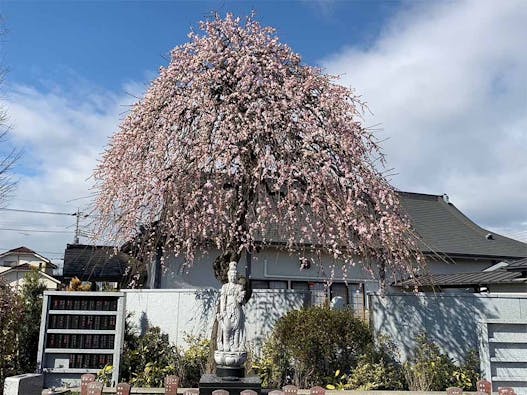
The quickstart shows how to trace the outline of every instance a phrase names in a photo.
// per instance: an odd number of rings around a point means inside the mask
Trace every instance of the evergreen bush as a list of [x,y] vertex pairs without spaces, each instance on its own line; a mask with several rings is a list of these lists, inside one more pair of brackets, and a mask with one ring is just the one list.
[[428,338],[424,332],[418,335],[413,358],[407,361],[403,366],[404,373],[409,389],[415,391],[443,391],[453,386],[462,388],[467,391],[474,391],[476,388],[476,382],[480,379],[479,368],[479,358],[476,351],[471,351],[462,363],[458,367],[449,356],[441,352],[438,345]]
[[24,373],[35,373],[37,356],[42,304],[42,297],[45,287],[41,282],[37,269],[29,271],[25,276],[19,292],[0,280],[0,395],[2,394],[5,378],[11,376]]
[[170,342],[167,334],[162,332],[159,327],[150,327],[141,336],[135,327],[130,325],[130,315],[126,321],[123,351],[121,361],[121,380],[126,381],[137,387],[163,387],[165,375],[176,375],[180,378],[182,387],[197,387],[201,376],[205,371],[210,345],[210,341],[199,336],[186,335],[185,340],[188,345],[186,349],[176,347]]
[[[267,382],[280,386],[289,381],[298,386],[306,388],[327,382],[327,376],[332,376],[336,370],[346,368],[351,369],[355,367],[359,358],[366,350],[368,345],[372,343],[372,336],[368,327],[364,322],[354,317],[353,313],[350,309],[332,310],[327,307],[313,307],[303,310],[290,311],[276,323],[268,349],[262,353],[262,358],[256,362],[257,370],[268,375]],[[273,363],[281,372],[273,371]]]

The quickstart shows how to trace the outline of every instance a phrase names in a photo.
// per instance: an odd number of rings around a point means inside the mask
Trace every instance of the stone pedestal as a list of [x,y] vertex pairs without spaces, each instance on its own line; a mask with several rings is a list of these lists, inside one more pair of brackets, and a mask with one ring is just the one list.
[[242,391],[247,389],[255,391],[259,395],[261,394],[261,381],[259,377],[255,376],[236,378],[232,376],[226,377],[220,377],[215,374],[204,374],[201,378],[199,384],[199,389],[200,395],[211,395],[214,390],[222,389],[228,391],[230,395],[239,395]]
[[40,374],[23,374],[15,376],[7,377],[4,383],[4,389],[3,391],[4,395],[41,395],[43,387],[43,376]]
[[218,365],[216,368],[216,376],[217,376],[224,379],[225,380],[237,380],[243,377],[244,377],[244,375],[245,371],[243,367],[233,366],[224,366]]

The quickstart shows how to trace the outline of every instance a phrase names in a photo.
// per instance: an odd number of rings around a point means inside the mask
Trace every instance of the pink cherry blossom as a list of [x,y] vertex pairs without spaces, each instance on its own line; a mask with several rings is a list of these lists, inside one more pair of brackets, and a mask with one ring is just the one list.
[[303,64],[300,56],[279,40],[273,28],[261,26],[252,16],[242,20],[229,14],[223,19],[217,16],[200,24],[200,33],[189,33],[190,42],[172,50],[170,63],[151,84],[144,97],[134,105],[109,143],[94,174],[97,184],[95,207],[100,218],[98,228],[101,236],[110,237],[117,242],[137,240],[139,226],[147,229],[140,246],[144,253],[154,255],[160,243],[163,249],[185,257],[189,266],[193,263],[198,250],[213,245],[222,251],[242,252],[253,249],[256,244],[279,240],[284,241],[284,248],[292,250],[305,246],[330,253],[345,266],[359,261],[375,273],[380,263],[400,272],[413,272],[422,261],[411,226],[401,213],[397,195],[381,172],[384,158],[375,135],[362,124],[361,117],[364,105],[351,89],[338,84],[338,78],[324,74],[320,69]]

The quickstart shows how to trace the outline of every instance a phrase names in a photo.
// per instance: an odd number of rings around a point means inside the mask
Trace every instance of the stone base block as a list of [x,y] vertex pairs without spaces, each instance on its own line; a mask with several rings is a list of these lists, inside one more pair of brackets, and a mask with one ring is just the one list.
[[220,389],[228,391],[230,395],[239,395],[242,391],[247,389],[256,391],[258,395],[261,395],[261,382],[260,378],[256,376],[244,377],[237,379],[220,377],[213,374],[206,374],[201,377],[199,384],[199,391],[200,395],[211,395],[213,391]]
[[245,370],[243,367],[239,367],[225,366],[217,365],[216,370],[216,375],[226,380],[234,380],[238,379],[243,378],[245,374]]
[[6,378],[4,384],[4,395],[41,395],[43,387],[43,376],[40,374],[23,374],[21,375],[12,376]]

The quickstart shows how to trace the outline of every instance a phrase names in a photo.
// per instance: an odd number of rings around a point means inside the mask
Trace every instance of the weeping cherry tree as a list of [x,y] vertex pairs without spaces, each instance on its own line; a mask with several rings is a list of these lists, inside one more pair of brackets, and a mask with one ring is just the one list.
[[143,254],[152,257],[156,254],[183,256],[188,266],[192,265],[200,251],[214,246],[221,252],[214,262],[215,276],[224,283],[229,262],[267,242],[270,229],[278,233],[285,249],[292,251],[308,246],[315,251],[330,254],[345,267],[359,263],[381,278],[387,269],[413,274],[422,261],[409,221],[401,213],[397,195],[383,175],[384,158],[375,135],[361,123],[363,104],[351,89],[338,84],[338,77],[326,75],[320,69],[303,64],[299,55],[279,41],[274,29],[262,26],[252,17],[242,19],[229,15],[221,19],[217,15],[199,25],[199,32],[190,32],[188,43],[173,49],[169,65],[162,69],[142,99],[134,105],[111,140],[94,174],[97,184],[96,209],[100,219],[99,228],[105,236],[118,241],[136,240]]

